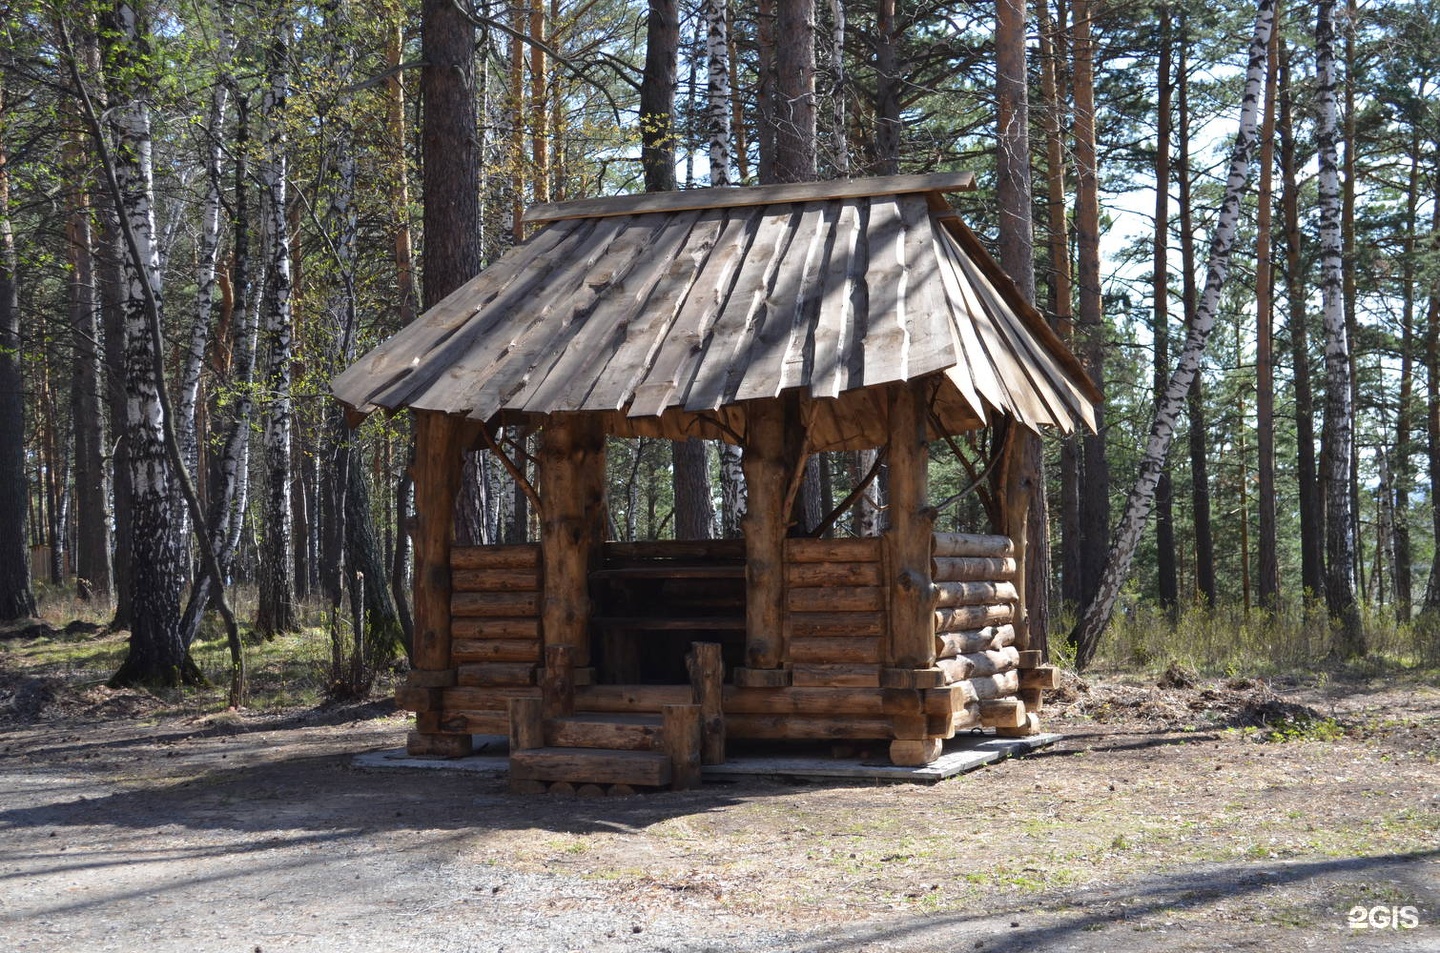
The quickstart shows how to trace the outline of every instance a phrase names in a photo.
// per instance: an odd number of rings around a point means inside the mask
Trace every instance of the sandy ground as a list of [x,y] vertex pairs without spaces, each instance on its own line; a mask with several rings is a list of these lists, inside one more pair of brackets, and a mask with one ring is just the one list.
[[[401,745],[406,721],[383,704],[277,714],[165,715],[146,695],[69,687],[5,669],[0,654],[0,951],[547,951],[1312,950],[1440,950],[1440,692],[1434,686],[1206,684],[1165,689],[1118,682],[1066,683],[1045,724],[1067,737],[1051,749],[931,786],[759,780],[707,784],[701,791],[593,799],[510,796],[502,780],[461,773],[357,770],[353,753]],[[1291,741],[1261,741],[1266,720],[1290,728]]]

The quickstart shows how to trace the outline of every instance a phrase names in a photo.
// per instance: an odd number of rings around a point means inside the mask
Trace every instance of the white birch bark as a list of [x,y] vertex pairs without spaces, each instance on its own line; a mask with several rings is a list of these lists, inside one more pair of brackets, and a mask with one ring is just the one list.
[[832,161],[838,178],[847,178],[851,175],[846,127],[847,119],[846,100],[846,79],[844,46],[846,29],[846,15],[844,0],[830,0],[831,23],[831,78],[833,85],[831,96],[831,135]]
[[1355,582],[1355,556],[1356,520],[1351,493],[1353,450],[1353,409],[1351,399],[1351,357],[1343,296],[1342,209],[1337,143],[1338,136],[1334,42],[1334,1],[1325,0],[1317,5],[1316,31],[1317,127],[1322,316],[1325,339],[1326,388],[1323,449],[1329,467],[1326,487],[1326,601],[1331,617],[1341,622],[1337,649],[1345,658],[1364,654],[1364,642],[1359,620]]
[[732,110],[729,74],[729,50],[727,14],[727,0],[703,0],[703,14],[706,30],[707,90],[706,126],[709,137],[709,179],[712,187],[722,187],[734,184],[730,172],[733,149],[731,121]]
[[1154,501],[1156,487],[1192,380],[1197,372],[1208,336],[1213,328],[1221,290],[1226,279],[1239,222],[1241,200],[1248,183],[1258,140],[1258,117],[1263,88],[1269,40],[1274,22],[1275,0],[1260,0],[1249,50],[1239,130],[1232,150],[1224,196],[1214,230],[1205,284],[1197,312],[1162,400],[1158,403],[1138,475],[1112,539],[1111,547],[1095,594],[1070,639],[1077,647],[1076,666],[1083,669],[1093,657],[1100,637],[1108,623]]

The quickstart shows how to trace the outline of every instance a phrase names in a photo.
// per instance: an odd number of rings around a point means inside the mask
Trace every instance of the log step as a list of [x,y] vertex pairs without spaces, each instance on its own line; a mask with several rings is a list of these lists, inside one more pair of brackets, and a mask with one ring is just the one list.
[[657,787],[669,785],[672,777],[671,759],[665,754],[656,752],[574,748],[542,747],[512,752],[510,758],[510,775],[512,782],[536,781],[567,782],[574,784],[620,784]]
[[544,727],[545,745],[556,748],[606,749],[630,751],[650,751],[663,750],[663,729],[661,716],[638,714],[632,715],[616,714],[612,715],[579,714],[548,720]]

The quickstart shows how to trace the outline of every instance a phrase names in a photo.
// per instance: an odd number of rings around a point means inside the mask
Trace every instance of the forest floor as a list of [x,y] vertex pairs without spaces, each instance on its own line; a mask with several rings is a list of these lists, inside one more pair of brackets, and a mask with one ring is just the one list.
[[508,795],[504,780],[460,772],[356,769],[355,753],[402,745],[407,721],[387,703],[210,713],[178,700],[104,688],[101,673],[62,666],[36,648],[40,639],[0,635],[0,949],[8,951],[594,951],[989,951],[1440,950],[1440,681],[1399,672],[1237,681],[1069,676],[1047,705],[1044,725],[1066,737],[1045,750],[933,785],[746,780],[689,791],[594,799]]

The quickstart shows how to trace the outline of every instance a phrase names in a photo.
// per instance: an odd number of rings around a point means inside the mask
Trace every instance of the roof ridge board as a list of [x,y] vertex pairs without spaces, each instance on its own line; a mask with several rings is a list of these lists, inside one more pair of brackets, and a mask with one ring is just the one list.
[[890,194],[969,191],[975,188],[975,175],[970,172],[901,175],[742,187],[717,187],[654,193],[640,193],[535,205],[525,212],[524,222],[531,224],[574,218],[588,218],[618,215],[662,213],[700,209],[796,203],[881,196]]

